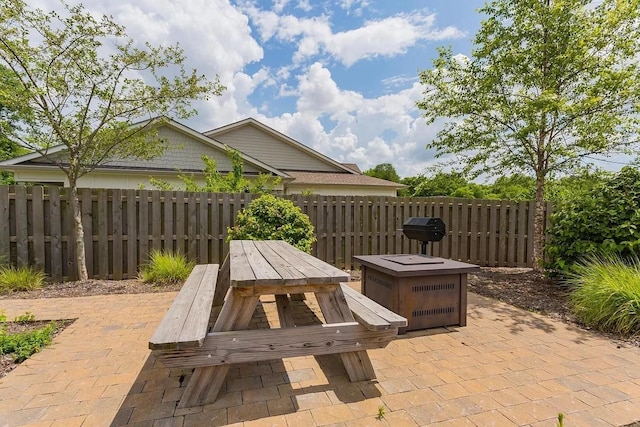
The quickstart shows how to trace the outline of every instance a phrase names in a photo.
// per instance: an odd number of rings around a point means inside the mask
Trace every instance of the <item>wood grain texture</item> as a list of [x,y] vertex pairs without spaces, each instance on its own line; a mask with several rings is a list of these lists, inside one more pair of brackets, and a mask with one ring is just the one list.
[[203,346],[182,351],[162,351],[157,356],[166,367],[196,368],[254,362],[309,355],[339,354],[369,349],[385,347],[395,334],[393,330],[370,331],[355,321],[337,324],[302,326],[293,328],[248,330],[212,333],[208,335]]
[[[407,326],[407,319],[384,307],[353,289],[346,284],[341,284],[341,288],[350,309],[357,320],[373,330],[377,330],[377,325],[387,326],[380,329],[387,329],[390,327],[403,327]],[[375,320],[371,323],[369,319]]]
[[[178,404],[178,408],[182,408],[207,404],[215,401],[223,384],[229,369],[229,365],[224,365],[220,366],[212,366],[196,368],[189,382],[186,387],[182,397]],[[246,329],[250,321],[258,301],[259,297],[241,297],[235,293],[233,288],[228,294],[225,302],[213,328],[212,332],[235,331]]]
[[193,270],[149,341],[149,348],[153,350],[162,349],[180,349],[201,346],[206,336],[208,328],[219,268],[217,264],[196,265]]
[[[327,323],[334,323],[351,322],[355,320],[340,287],[333,292],[325,293],[320,292],[315,294],[320,307]],[[365,351],[354,351],[356,352],[341,353],[340,356],[351,382],[375,379],[375,371],[368,355]]]

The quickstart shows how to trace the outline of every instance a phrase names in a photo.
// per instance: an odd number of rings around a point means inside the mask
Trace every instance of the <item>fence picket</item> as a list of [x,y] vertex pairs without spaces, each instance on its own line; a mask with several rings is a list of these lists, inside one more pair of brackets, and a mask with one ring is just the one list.
[[49,216],[50,238],[50,263],[48,263],[48,268],[49,276],[55,281],[62,281],[62,269],[63,265],[62,256],[62,241],[61,218],[61,207],[60,192],[58,187],[51,187],[49,190]]
[[17,265],[20,267],[29,265],[28,246],[28,229],[27,206],[27,196],[26,187],[22,186],[17,186],[15,192],[16,195],[15,200],[16,232],[16,245]]
[[137,213],[136,190],[126,190],[125,195],[127,225],[126,229],[127,247],[127,278],[131,279],[137,276],[138,261],[137,256],[137,238],[138,234],[137,225]]
[[[108,239],[109,232],[108,221],[108,192],[104,189],[97,190],[98,240],[98,277],[102,279],[107,279],[109,274],[110,267],[110,263]],[[94,268],[94,278],[96,272]],[[52,241],[52,248],[53,246],[53,239]]]
[[40,270],[44,270],[45,266],[45,230],[44,207],[44,194],[42,186],[34,186],[32,189],[32,196],[31,209],[33,221],[32,220],[33,250],[33,264],[36,269]]
[[6,186],[0,186],[0,259],[6,261],[10,261],[10,223],[11,219],[10,212],[10,187]]
[[122,212],[122,190],[116,189],[112,191],[112,209],[113,229],[112,233],[113,237],[112,242],[112,249],[113,280],[121,280],[123,277],[123,247]]

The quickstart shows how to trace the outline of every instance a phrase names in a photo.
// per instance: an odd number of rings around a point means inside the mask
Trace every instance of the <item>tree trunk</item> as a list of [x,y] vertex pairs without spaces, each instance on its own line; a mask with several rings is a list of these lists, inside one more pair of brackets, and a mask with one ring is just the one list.
[[82,221],[82,214],[80,204],[78,198],[77,184],[74,182],[70,182],[71,204],[74,223],[76,252],[77,280],[83,281],[88,279],[88,274],[86,264],[86,260],[84,240],[84,231]]
[[533,269],[536,271],[543,271],[544,249],[545,218],[544,220],[545,207],[544,196],[545,180],[545,176],[536,176],[536,186],[534,216],[533,254]]

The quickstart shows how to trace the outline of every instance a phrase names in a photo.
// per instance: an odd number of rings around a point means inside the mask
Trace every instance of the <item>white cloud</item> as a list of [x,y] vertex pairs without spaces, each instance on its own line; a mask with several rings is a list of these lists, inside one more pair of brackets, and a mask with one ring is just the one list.
[[[409,48],[421,41],[443,40],[462,37],[465,33],[454,27],[438,28],[435,24],[435,14],[416,11],[405,14],[400,14],[379,20],[368,21],[362,27],[335,33],[333,31],[328,17],[323,15],[311,18],[301,18],[291,15],[279,16],[272,11],[264,11],[250,6],[246,11],[259,30],[262,39],[267,40],[277,36],[279,40],[299,45],[293,59],[299,62],[323,52],[332,56],[348,67],[361,60],[378,57],[392,57],[406,53]],[[351,7],[352,2],[345,2],[342,7]]]
[[406,53],[407,49],[422,40],[437,40],[460,37],[463,33],[452,27],[441,29],[434,28],[435,14],[424,15],[420,13],[398,15],[378,21],[370,21],[360,28],[335,34],[332,38],[331,42],[326,45],[326,50],[339,59],[344,65],[349,66],[360,60],[381,56],[390,57]]
[[335,82],[331,77],[331,72],[320,63],[314,63],[309,69],[308,73],[300,78],[299,89],[299,98],[297,104],[298,111],[318,115],[328,114],[333,117],[338,117],[342,114],[348,114],[361,106],[363,97],[357,92],[340,90]]

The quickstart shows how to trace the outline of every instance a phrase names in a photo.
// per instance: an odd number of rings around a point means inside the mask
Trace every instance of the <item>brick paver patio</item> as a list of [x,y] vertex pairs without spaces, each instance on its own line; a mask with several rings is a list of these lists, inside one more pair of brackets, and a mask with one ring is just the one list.
[[[171,426],[234,425],[257,426],[300,426],[313,425],[386,426],[443,425],[460,426],[554,426],[558,412],[564,413],[566,426],[620,426],[640,420],[640,349],[621,347],[611,341],[539,315],[523,311],[496,301],[470,294],[468,327],[411,332],[399,337],[386,348],[370,352],[379,379],[351,384],[337,356],[294,358],[232,368],[218,400],[215,404],[186,409],[175,409],[191,371],[168,370],[155,361],[147,348],[148,340],[176,293],[164,293],[37,300],[1,300],[0,306],[10,318],[30,310],[39,319],[78,318],[48,347],[0,380],[0,426],[106,426],[110,425]],[[278,322],[273,300],[265,299],[254,317],[254,325]],[[312,297],[297,309],[312,322],[319,315]]]

